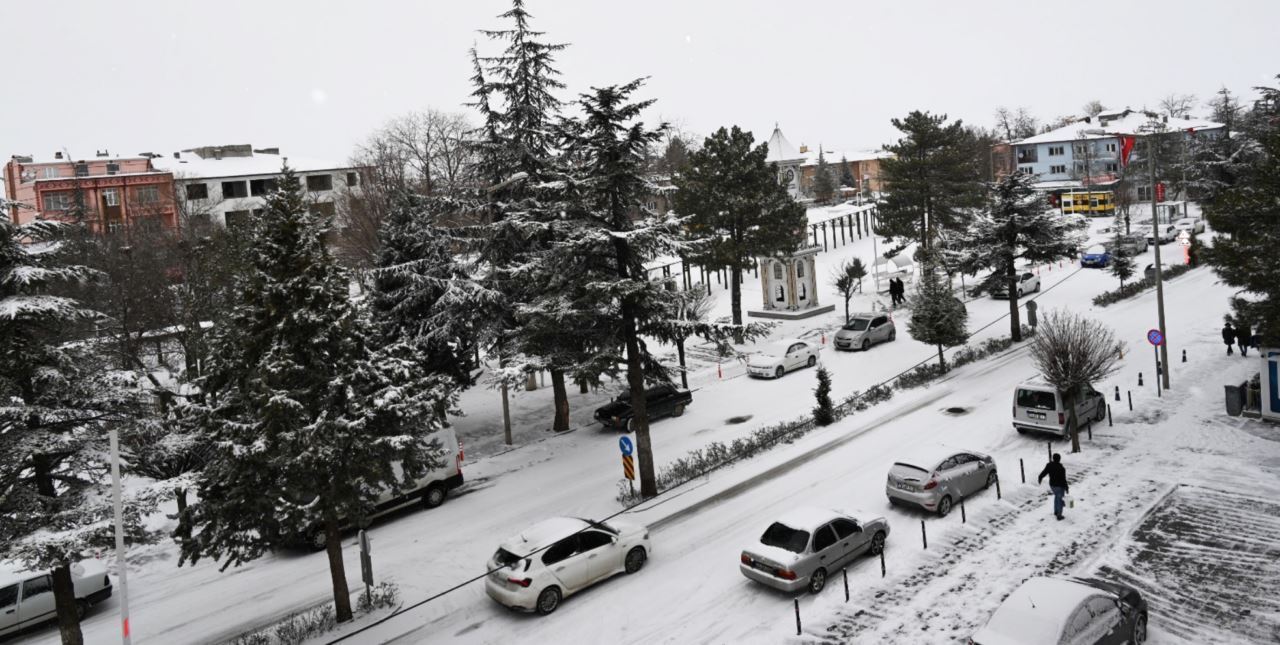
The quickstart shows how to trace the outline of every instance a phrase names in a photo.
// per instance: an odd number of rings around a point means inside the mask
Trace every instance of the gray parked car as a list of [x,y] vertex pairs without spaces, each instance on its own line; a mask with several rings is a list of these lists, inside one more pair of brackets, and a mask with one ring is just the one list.
[[891,529],[884,517],[856,519],[848,514],[825,509],[801,507],[788,512],[768,527],[757,543],[744,550],[741,555],[740,570],[747,578],[786,592],[792,592],[804,589],[815,594],[823,589],[829,575],[845,566],[858,556],[865,554],[880,554]]
[[868,350],[872,344],[895,341],[896,337],[896,328],[893,321],[884,314],[868,313],[856,313],[851,316],[849,320],[835,335],[835,349],[840,350],[850,350],[855,349]]
[[967,497],[994,484],[998,476],[995,463],[991,457],[980,453],[944,449],[926,450],[922,455],[909,461],[896,462],[891,468],[887,477],[886,492],[890,503],[894,505],[903,504],[915,505],[944,516],[950,512],[954,504]]

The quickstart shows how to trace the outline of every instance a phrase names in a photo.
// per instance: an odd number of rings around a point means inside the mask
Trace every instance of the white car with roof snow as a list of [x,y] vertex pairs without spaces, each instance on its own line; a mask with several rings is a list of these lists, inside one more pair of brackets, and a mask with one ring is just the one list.
[[785,592],[793,592],[803,589],[815,594],[823,589],[829,576],[863,554],[878,554],[883,550],[890,528],[885,518],[862,516],[858,518],[848,513],[819,508],[800,507],[787,512],[767,528],[757,542],[741,552],[740,571],[747,578]]
[[1186,231],[1192,234],[1204,233],[1206,229],[1205,223],[1203,219],[1198,217],[1186,217],[1178,220],[1174,222],[1174,226],[1179,232]]
[[930,446],[914,450],[912,457],[893,463],[887,477],[886,494],[891,505],[907,504],[945,516],[962,500],[993,485],[998,477],[996,466],[992,457],[978,452],[961,450],[944,446]]
[[1032,577],[1007,597],[985,625],[967,641],[971,645],[1140,645],[1147,640],[1148,603],[1137,590],[1129,586],[1105,581],[1068,578]]
[[[0,636],[13,634],[57,618],[51,575],[49,571],[27,571],[5,568],[0,564]],[[78,616],[83,618],[91,606],[111,597],[113,587],[104,567],[95,561],[88,561],[70,566]]]
[[576,518],[560,517],[542,521],[502,543],[489,562],[485,585],[487,594],[498,603],[511,608],[548,614],[558,607],[562,599],[621,572],[633,574],[642,568],[653,550],[647,528],[613,521],[606,523]]
[[787,372],[804,367],[813,367],[817,363],[820,347],[809,341],[792,338],[775,342],[749,357],[747,366],[749,375],[753,377],[772,378],[780,378]]

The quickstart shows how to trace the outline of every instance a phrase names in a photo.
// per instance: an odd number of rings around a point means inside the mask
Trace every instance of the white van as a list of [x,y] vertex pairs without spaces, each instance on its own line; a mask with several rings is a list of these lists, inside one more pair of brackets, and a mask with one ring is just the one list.
[[[1029,431],[1050,433],[1063,437],[1068,437],[1068,414],[1060,394],[1054,386],[1039,380],[1030,380],[1020,384],[1015,388],[1012,425],[1021,434]],[[1082,400],[1076,404],[1077,422],[1082,425],[1089,421],[1100,422],[1106,418],[1106,398],[1091,387],[1086,387]]]
[[[57,618],[51,576],[48,571],[17,571],[0,568],[0,636],[12,634]],[[79,563],[70,566],[78,613],[82,619],[90,607],[110,597],[112,593],[112,583],[103,566],[93,561],[88,561],[89,566]]]
[[[446,428],[429,436],[427,442],[438,441],[441,448],[440,458],[445,462],[441,467],[431,470],[400,494],[384,489],[379,495],[376,508],[367,519],[372,520],[397,510],[419,503],[427,508],[439,507],[445,500],[449,492],[463,485],[462,465],[464,458],[462,447],[453,429]],[[312,549],[319,550],[325,548],[325,535],[322,527],[318,524],[309,528],[305,534],[305,544]],[[401,476],[401,466],[397,463],[392,466],[397,477]],[[345,523],[343,528],[353,528]]]

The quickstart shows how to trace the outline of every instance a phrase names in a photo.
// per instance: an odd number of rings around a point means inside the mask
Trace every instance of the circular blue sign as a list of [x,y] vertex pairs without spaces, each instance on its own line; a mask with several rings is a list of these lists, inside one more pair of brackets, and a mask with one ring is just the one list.
[[633,454],[633,444],[631,440],[628,436],[623,436],[619,438],[619,446],[623,456],[629,456]]
[[1164,342],[1164,335],[1157,329],[1152,329],[1148,331],[1147,336],[1148,341],[1154,346],[1161,346]]

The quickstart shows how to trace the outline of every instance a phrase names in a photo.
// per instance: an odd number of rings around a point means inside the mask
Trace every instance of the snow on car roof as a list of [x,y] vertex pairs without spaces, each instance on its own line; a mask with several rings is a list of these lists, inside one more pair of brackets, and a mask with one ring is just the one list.
[[925,444],[912,448],[908,457],[897,462],[912,465],[924,469],[931,469],[947,458],[958,453],[982,454],[975,451],[939,444]]
[[546,547],[589,526],[588,522],[578,518],[558,517],[544,520],[535,524],[502,543],[503,548],[519,555],[525,555]]
[[844,514],[829,509],[813,507],[801,507],[789,510],[775,521],[791,528],[812,532],[822,525]]
[[[0,562],[0,588],[44,574],[49,572],[46,570],[35,570],[26,568],[10,561]],[[71,564],[73,578],[79,579],[94,575],[106,573],[106,568],[104,564],[95,560],[86,560]]]
[[785,339],[780,339],[766,345],[762,346],[759,353],[763,354],[780,356],[786,353],[790,346],[796,343],[806,341],[796,338],[789,338]]
[[1072,611],[1084,598],[1106,593],[1099,589],[1066,579],[1043,577],[1033,577],[1024,582],[1020,587],[1010,594],[991,617],[982,632],[991,632],[1014,642],[1032,645],[1041,643],[1056,644],[1064,626]]

